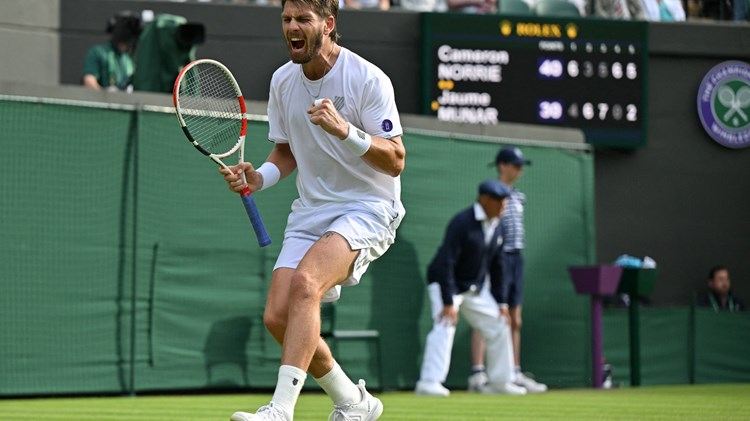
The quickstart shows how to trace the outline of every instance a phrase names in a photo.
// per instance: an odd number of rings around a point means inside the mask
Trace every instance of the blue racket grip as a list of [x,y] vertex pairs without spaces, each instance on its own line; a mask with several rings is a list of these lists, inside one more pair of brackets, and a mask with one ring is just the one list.
[[260,247],[265,247],[271,243],[271,239],[266,230],[255,203],[251,195],[249,190],[246,190],[241,193],[241,198],[254,230]]

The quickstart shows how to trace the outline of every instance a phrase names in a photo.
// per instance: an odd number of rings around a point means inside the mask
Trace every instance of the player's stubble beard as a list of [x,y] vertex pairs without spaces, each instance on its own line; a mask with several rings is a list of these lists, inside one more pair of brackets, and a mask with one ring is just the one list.
[[320,31],[315,34],[311,38],[306,41],[306,53],[304,53],[300,56],[295,57],[295,53],[291,49],[290,45],[290,57],[292,62],[296,64],[305,64],[309,62],[314,58],[319,55],[322,48],[324,34],[321,28]]

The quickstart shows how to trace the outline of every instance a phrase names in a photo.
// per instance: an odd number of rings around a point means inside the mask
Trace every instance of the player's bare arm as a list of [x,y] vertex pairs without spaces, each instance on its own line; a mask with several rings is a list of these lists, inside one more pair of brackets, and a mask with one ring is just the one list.
[[297,163],[289,145],[284,143],[277,143],[274,147],[266,159],[266,162],[270,162],[277,166],[280,172],[280,180],[291,174],[297,167]]
[[[405,162],[405,150],[400,135],[389,139],[371,135],[372,142],[368,150],[361,156],[370,166],[379,171],[394,177],[400,175],[404,168]],[[343,141],[349,136],[350,124],[338,112],[332,102],[328,99],[324,99],[319,103],[309,108],[308,112],[312,123],[318,125],[327,132]]]
[[405,164],[405,149],[402,142],[401,136],[390,138],[383,138],[372,135],[372,145],[366,154],[362,157],[369,165],[378,170],[394,177],[400,175],[404,168]]
[[[219,170],[231,190],[240,193],[245,187],[249,187],[253,191],[259,191],[263,186],[264,182],[263,177],[250,162],[243,162],[238,165],[233,166],[229,166],[230,172],[220,166]],[[272,162],[280,171],[280,180],[292,173],[296,168],[296,161],[288,144],[276,144],[267,158],[265,162]],[[241,173],[244,171],[247,180],[247,184],[242,180]]]

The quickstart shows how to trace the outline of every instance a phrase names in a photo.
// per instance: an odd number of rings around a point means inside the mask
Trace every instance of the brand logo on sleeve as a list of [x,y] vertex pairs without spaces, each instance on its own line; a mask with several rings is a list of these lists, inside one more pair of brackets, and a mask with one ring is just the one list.
[[697,99],[697,106],[700,120],[706,132],[717,142],[726,147],[738,149],[750,146],[750,64],[738,61],[726,61],[715,66],[704,76],[699,89]]
[[381,124],[381,128],[386,132],[390,132],[393,128],[393,124],[389,119],[385,119]]

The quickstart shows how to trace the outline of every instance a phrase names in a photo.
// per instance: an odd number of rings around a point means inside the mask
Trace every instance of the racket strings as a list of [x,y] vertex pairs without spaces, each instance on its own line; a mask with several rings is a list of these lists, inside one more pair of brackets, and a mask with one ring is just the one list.
[[195,141],[209,153],[218,154],[229,151],[238,143],[243,117],[236,89],[229,76],[219,68],[211,64],[198,64],[190,69],[184,76],[179,89],[179,101],[182,115],[188,130]]

